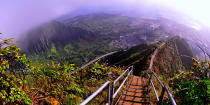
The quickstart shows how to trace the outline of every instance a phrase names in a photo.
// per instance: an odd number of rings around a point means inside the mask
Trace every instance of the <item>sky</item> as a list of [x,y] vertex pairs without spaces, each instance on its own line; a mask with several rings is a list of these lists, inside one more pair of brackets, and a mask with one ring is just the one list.
[[193,18],[206,25],[210,27],[210,12],[209,14],[210,7],[210,0],[160,0],[160,4],[161,3],[168,6],[169,7],[171,7],[178,11],[183,13]]
[[210,27],[210,14],[209,12],[210,8],[209,3],[210,5],[210,0],[0,0],[0,32],[3,33],[2,37],[19,37],[32,28],[36,26],[46,22],[57,18],[66,14],[72,15],[76,11],[85,12],[90,11],[95,12],[100,11],[113,10],[121,12],[125,12],[126,11],[132,13],[133,10],[146,13],[155,14],[158,9],[161,8],[168,10],[168,8],[172,8],[177,11],[181,12],[189,16]]

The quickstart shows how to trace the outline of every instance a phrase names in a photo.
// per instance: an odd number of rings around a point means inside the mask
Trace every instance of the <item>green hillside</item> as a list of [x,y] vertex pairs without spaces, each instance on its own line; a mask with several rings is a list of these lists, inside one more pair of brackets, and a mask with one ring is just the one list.
[[[151,44],[152,45],[143,44],[133,47],[125,51],[120,51],[108,57],[106,60],[109,64],[119,66],[125,66],[134,65],[135,71],[134,69],[134,73],[138,76],[141,71],[147,70],[150,62],[151,57],[155,50],[156,49],[160,46],[161,43],[166,43],[160,48],[159,48],[158,52],[154,61],[154,63],[153,70],[159,72],[164,75],[164,74],[168,74],[165,76],[169,77],[174,75],[177,73],[179,73],[179,71],[185,68],[189,69],[192,64],[192,56],[193,58],[192,52],[189,46],[185,40],[179,37],[173,37],[173,38],[167,41],[161,41],[157,43]],[[184,54],[190,57],[183,57],[179,55],[183,55]]]
[[20,45],[24,52],[31,56],[34,59],[43,60],[54,60],[59,62],[62,61],[66,61],[80,65],[85,63],[100,55],[102,55],[109,52],[118,50],[123,49],[127,49],[140,44],[145,43],[152,43],[157,41],[161,39],[165,39],[170,37],[167,33],[162,30],[162,27],[159,27],[159,21],[154,20],[150,20],[125,16],[111,14],[99,13],[97,14],[92,14],[79,16],[68,19],[64,21],[59,21],[55,20],[41,25],[33,29],[28,32],[24,41]]

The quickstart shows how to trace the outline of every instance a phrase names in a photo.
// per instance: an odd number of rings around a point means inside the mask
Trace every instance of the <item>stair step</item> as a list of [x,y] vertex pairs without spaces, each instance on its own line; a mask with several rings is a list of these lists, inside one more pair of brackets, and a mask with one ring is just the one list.
[[151,98],[149,97],[144,97],[132,95],[122,94],[125,96],[123,97],[129,96],[130,97],[143,98]]
[[128,89],[132,89],[141,90],[145,90],[145,88],[131,88],[131,87]]
[[130,105],[128,104],[132,105],[136,104],[137,105],[141,104],[144,105],[150,105],[150,102],[144,102],[136,101],[128,100],[124,100],[118,103],[120,104],[117,105]]
[[139,91],[141,92],[131,91],[125,90],[125,92],[129,92],[136,93],[143,93],[148,91]]

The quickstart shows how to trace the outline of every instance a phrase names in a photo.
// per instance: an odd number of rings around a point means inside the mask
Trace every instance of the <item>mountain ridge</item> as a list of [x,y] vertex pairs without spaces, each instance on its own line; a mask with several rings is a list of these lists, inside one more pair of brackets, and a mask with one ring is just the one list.
[[[152,19],[137,18],[135,17],[123,16],[116,14],[97,13],[95,14],[91,14],[78,16],[74,17],[61,21],[53,21],[34,29],[29,32],[25,40],[22,44],[23,51],[31,55],[43,55],[47,59],[51,58],[60,59],[59,61],[72,59],[69,63],[83,64],[95,58],[96,57],[112,51],[119,50],[125,50],[137,45],[145,43],[150,44],[157,42],[160,40],[168,40],[174,36],[178,36],[183,35],[184,39],[190,38],[196,30],[170,20],[164,18]],[[51,51],[52,47],[56,49],[58,53],[54,54]],[[201,52],[197,51],[192,51],[197,53],[193,55],[197,55]],[[193,43],[191,48],[195,49]],[[198,43],[194,41],[190,42]]]
[[[154,54],[157,48],[158,50],[155,54],[155,59],[154,57],[153,66],[150,68],[155,72],[160,73],[168,78],[173,76],[183,70],[188,70],[192,65],[192,56],[193,58],[192,52],[189,46],[184,39],[181,38],[177,36],[176,36],[171,39],[167,41],[162,41],[149,45],[144,44],[133,47],[125,51],[121,51],[109,56],[105,61],[109,64],[111,65],[120,66],[124,66],[129,67],[127,66],[133,65],[135,69],[134,70],[134,75],[140,75],[141,73],[149,68],[150,60]],[[188,58],[183,58],[179,55],[183,54],[183,49],[186,49],[184,53],[187,56],[191,57],[190,59]],[[178,44],[183,46],[181,47],[174,47]],[[176,43],[178,42],[183,42],[181,43]]]

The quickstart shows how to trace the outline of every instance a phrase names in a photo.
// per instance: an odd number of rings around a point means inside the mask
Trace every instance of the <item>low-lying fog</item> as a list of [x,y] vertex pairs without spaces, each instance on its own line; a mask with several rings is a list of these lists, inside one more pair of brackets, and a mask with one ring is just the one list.
[[[61,0],[20,0],[22,1],[16,0],[1,0],[0,3],[1,4],[0,9],[1,16],[0,17],[0,32],[3,33],[3,37],[13,37],[20,38],[20,35],[22,35],[28,30],[40,24],[50,20],[55,19],[64,15],[73,16],[86,13],[101,12],[112,12],[129,15],[140,15],[146,17],[154,17],[162,15],[165,17],[169,17],[182,22],[187,20],[189,21],[189,17],[183,16],[183,14],[190,16],[198,21],[203,23],[209,26],[210,22],[208,13],[209,7],[210,9],[208,0],[201,0],[197,1],[187,0],[147,0],[107,0],[65,0],[59,1]],[[201,27],[196,23],[191,21],[191,22],[187,22],[193,27],[198,29]],[[180,14],[177,14],[179,10]]]

